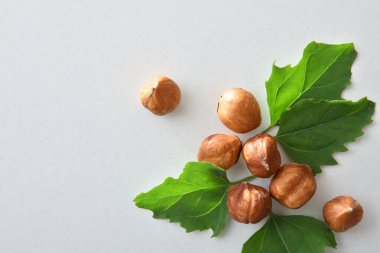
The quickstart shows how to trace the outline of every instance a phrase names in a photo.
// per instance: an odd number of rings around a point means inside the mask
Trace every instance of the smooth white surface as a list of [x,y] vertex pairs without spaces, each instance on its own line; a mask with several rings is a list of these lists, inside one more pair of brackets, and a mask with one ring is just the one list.
[[[83,253],[168,252],[240,252],[242,245],[260,225],[245,225],[230,221],[221,237],[210,239],[210,231],[187,234],[179,225],[151,218],[151,212],[136,208],[132,200],[138,193],[148,190],[169,176],[177,177],[187,160],[195,160],[199,143],[208,135],[218,132],[232,133],[218,121],[216,110],[217,98],[229,87],[243,87],[254,93],[260,102],[263,113],[263,129],[269,122],[264,83],[270,74],[273,61],[280,65],[298,62],[304,47],[312,40],[329,43],[355,42],[359,55],[353,67],[352,86],[344,92],[344,98],[356,100],[365,96],[380,102],[379,52],[380,2],[376,0],[358,1],[298,1],[292,0],[280,1],[133,1],[129,0],[109,1],[33,1],[1,0],[0,7],[0,253],[48,253],[79,252]],[[346,194],[356,197],[364,206],[365,215],[360,225],[345,233],[337,234],[338,250],[330,249],[326,252],[363,253],[377,252],[380,247],[379,154],[379,114],[375,114],[373,125],[365,128],[365,136],[348,146],[350,151],[334,155],[340,165],[324,167],[324,173],[318,175],[318,190],[314,198],[302,209],[293,211],[275,205],[274,210],[280,213],[299,213],[321,217],[321,209],[324,202],[337,195]],[[156,75],[168,75],[181,85],[183,97],[180,107],[173,113],[164,117],[156,117],[140,105],[139,92],[145,82]],[[242,161],[228,173],[233,180],[249,174]],[[240,137],[244,140],[253,135],[253,132]],[[258,180],[258,184],[265,185],[268,181]]]

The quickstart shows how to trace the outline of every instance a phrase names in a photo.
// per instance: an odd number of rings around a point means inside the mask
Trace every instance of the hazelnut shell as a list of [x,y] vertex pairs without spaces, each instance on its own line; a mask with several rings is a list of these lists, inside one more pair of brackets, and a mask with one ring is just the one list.
[[239,133],[246,133],[257,128],[261,123],[261,116],[260,107],[254,96],[249,92],[243,89],[239,88],[232,88],[224,93],[219,100],[217,112],[220,119],[224,125],[233,131]]
[[228,210],[231,216],[237,221],[243,223],[258,223],[268,215],[271,210],[272,206],[272,201],[270,195],[268,191],[261,187],[250,184],[246,182],[243,182],[234,186],[229,190],[227,198],[227,204]]
[[304,164],[289,163],[282,166],[278,171],[271,181],[269,188],[271,193],[272,197],[285,206],[294,209],[299,208],[311,199],[314,194],[316,190],[317,185],[313,173],[311,169],[308,165]]
[[198,160],[200,161],[209,162],[218,166],[226,170],[236,164],[239,158],[242,146],[242,142],[240,140],[237,136],[222,134],[215,134],[207,137],[201,144],[198,153]]
[[360,222],[363,216],[363,209],[361,205],[356,200],[349,196],[339,196],[329,201],[324,205],[323,209],[323,213],[324,219],[328,225],[333,231],[338,232],[343,232],[351,228]]
[[277,143],[275,139],[271,135],[267,134],[259,134],[247,140],[243,147],[242,154],[247,166],[251,173],[257,177],[266,178],[272,176],[280,167],[281,161],[281,157],[277,147]]
[[180,102],[181,98],[181,94],[179,86],[172,80],[167,77],[158,77],[146,85],[140,94],[140,98],[142,105],[156,115],[161,116],[173,111],[177,107]]

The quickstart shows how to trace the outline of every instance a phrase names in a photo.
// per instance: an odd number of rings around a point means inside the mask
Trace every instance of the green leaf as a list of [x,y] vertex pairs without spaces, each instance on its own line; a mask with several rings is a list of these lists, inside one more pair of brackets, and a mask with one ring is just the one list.
[[352,64],[357,54],[352,43],[348,44],[332,45],[312,42],[305,48],[302,59],[296,66],[292,67],[288,65],[282,68],[273,65],[272,69],[272,73],[269,79],[266,83],[267,94],[267,98],[271,119],[271,126],[276,125],[282,114],[285,110],[289,108],[298,101],[308,98],[334,100],[341,100],[341,92],[350,82]]
[[343,152],[348,150],[343,143],[354,141],[358,137],[363,135],[362,128],[371,122],[371,118],[374,112],[375,103],[364,98],[356,102],[341,100],[336,101],[318,100],[303,100],[294,105],[291,109],[283,113],[279,123],[280,127],[276,137],[292,160],[298,163],[307,163],[313,170],[315,174],[321,172],[320,165],[333,165],[337,163],[332,154],[339,151]]
[[272,214],[266,224],[252,236],[248,240],[243,246],[242,253],[319,253],[323,253],[325,247],[336,247],[336,243],[334,235],[324,222],[311,217],[298,215],[288,216],[277,216]]
[[136,206],[153,211],[153,217],[160,219],[168,219],[172,222],[179,222],[182,227],[186,229],[187,233],[197,230],[203,230],[211,228],[213,231],[213,236],[218,236],[223,229],[228,215],[226,204],[226,196],[228,187],[232,185],[227,178],[225,170],[209,163],[193,162],[187,163],[182,173],[178,179],[168,178],[160,185],[146,193],[142,193],[137,196],[134,201]]

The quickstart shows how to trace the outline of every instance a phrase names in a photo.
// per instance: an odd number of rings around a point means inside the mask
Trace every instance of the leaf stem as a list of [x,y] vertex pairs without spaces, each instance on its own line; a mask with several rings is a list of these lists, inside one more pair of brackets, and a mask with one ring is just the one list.
[[265,134],[266,133],[271,129],[272,129],[274,125],[271,125],[265,129],[261,132],[261,134]]
[[248,181],[248,180],[256,178],[256,177],[252,175],[253,176],[249,176],[244,178],[237,181],[231,182],[232,185],[233,183],[233,185],[241,183],[241,182]]

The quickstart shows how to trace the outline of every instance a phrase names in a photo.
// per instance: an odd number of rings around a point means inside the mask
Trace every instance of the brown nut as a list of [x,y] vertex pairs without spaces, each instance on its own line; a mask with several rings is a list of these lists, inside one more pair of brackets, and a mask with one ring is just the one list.
[[236,164],[239,158],[241,149],[242,148],[242,144],[240,140],[237,136],[222,134],[215,134],[209,136],[202,142],[198,152],[198,160],[200,161],[209,162],[218,166],[226,170]]
[[173,111],[177,106],[180,102],[181,98],[181,93],[179,88],[177,84],[172,80],[167,77],[158,77],[151,82],[146,85],[140,94],[140,98],[142,105],[153,113],[157,115],[163,115]]
[[224,93],[223,95],[219,100],[217,112],[219,117],[223,124],[233,131],[240,133],[245,133],[250,131],[258,127],[261,123],[261,118],[260,107],[254,96],[249,92],[243,89],[239,88],[232,88]]
[[354,226],[360,222],[363,216],[363,210],[361,205],[356,200],[349,196],[339,196],[329,201],[324,205],[323,210],[323,215],[326,222],[331,229],[337,232],[342,232],[347,230]]
[[317,187],[315,178],[311,169],[308,165],[304,164],[289,163],[282,166],[273,178],[270,184],[270,192],[273,197],[279,202],[285,206],[294,209],[299,208],[311,199],[315,192]]
[[246,162],[247,166],[251,173],[257,177],[266,178],[272,176],[280,168],[281,160],[280,154],[277,148],[277,144],[275,139],[271,135],[265,134],[259,134],[247,140],[243,147],[242,153],[243,157]]
[[229,190],[227,198],[227,204],[228,210],[231,216],[237,221],[243,223],[258,223],[268,215],[271,210],[272,206],[272,201],[270,195],[268,191],[261,187],[250,184],[246,182],[243,182],[234,186]]

